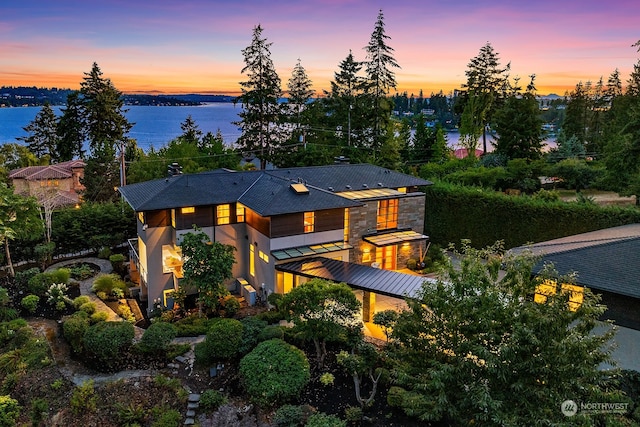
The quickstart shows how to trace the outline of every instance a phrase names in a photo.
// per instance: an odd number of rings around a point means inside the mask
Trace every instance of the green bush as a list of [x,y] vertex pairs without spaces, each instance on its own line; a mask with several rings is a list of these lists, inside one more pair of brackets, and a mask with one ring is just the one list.
[[95,361],[98,369],[108,371],[117,368],[122,354],[130,348],[134,335],[134,328],[132,324],[128,322],[118,322],[104,321],[90,326],[85,333],[84,338],[84,345],[85,353]]
[[130,306],[125,302],[118,304],[117,310],[117,314],[126,321],[130,323],[135,323],[136,321],[135,317],[132,312]]
[[53,283],[59,283],[68,284],[71,277],[71,270],[67,268],[59,268],[51,272],[47,273],[52,279]]
[[93,380],[89,380],[78,386],[74,389],[70,403],[71,408],[74,414],[78,415],[84,412],[91,412],[95,411],[97,403],[97,397],[95,393],[94,384]]
[[40,298],[36,295],[28,295],[21,299],[21,306],[31,314],[35,313],[36,310],[38,306]]
[[51,285],[55,283],[51,274],[47,273],[39,273],[34,275],[28,280],[27,287],[27,291],[32,294],[44,297],[47,291]]
[[176,337],[177,329],[173,324],[164,322],[153,322],[145,331],[138,346],[144,353],[158,353],[166,351],[172,340]]
[[95,313],[97,309],[96,303],[92,302],[88,302],[83,304],[79,307],[80,311],[86,312],[87,314],[91,315]]
[[90,324],[89,320],[86,315],[78,315],[77,313],[66,319],[63,324],[63,336],[69,343],[75,353],[81,353],[84,347],[83,342],[85,334],[89,328]]
[[70,269],[72,278],[78,280],[85,280],[95,275],[94,269],[86,263],[82,263],[82,264],[74,266]]
[[389,390],[387,394],[387,402],[389,406],[394,407],[401,407],[404,397],[406,393],[406,390],[400,387],[392,386]]
[[199,404],[204,411],[209,413],[217,410],[219,407],[227,402],[227,398],[220,391],[216,390],[208,389],[201,394]]
[[237,352],[242,355],[246,354],[254,348],[258,343],[260,334],[267,325],[267,322],[251,316],[241,319],[240,321],[243,327],[242,340]]
[[363,409],[360,407],[352,406],[348,406],[345,410],[345,415],[346,421],[347,421],[351,423],[358,423],[362,421],[363,417]]
[[91,314],[90,319],[90,323],[93,324],[105,321],[107,321],[109,317],[108,313],[103,311],[102,311]]
[[229,359],[237,355],[242,340],[243,326],[239,320],[233,319],[220,318],[213,320],[207,332],[205,340],[196,346],[196,360],[200,363],[205,364],[218,359]]
[[83,304],[91,302],[90,298],[86,295],[82,295],[77,297],[73,299],[73,305],[76,310],[79,310],[80,308]]
[[35,267],[34,268],[30,268],[26,270],[21,271],[17,271],[15,275],[15,283],[18,289],[22,290],[26,290],[28,287],[29,280],[35,276],[41,273],[39,268]]
[[31,403],[30,415],[32,424],[32,426],[40,426],[45,419],[45,414],[49,411],[49,406],[48,402],[44,399],[39,398],[35,398]]
[[128,403],[130,404],[125,405],[120,403],[116,404],[117,414],[117,418],[119,422],[119,425],[132,427],[135,426],[139,426],[143,425],[146,417],[146,412],[143,406],[132,402]]
[[181,337],[188,336],[194,336],[205,335],[213,319],[208,319],[205,317],[201,317],[197,315],[192,315],[180,320],[175,323],[176,327],[178,328],[177,335]]
[[180,427],[182,420],[182,416],[177,410],[164,408],[158,408],[157,415],[157,419],[151,423],[151,427]]
[[17,400],[13,399],[8,395],[0,396],[0,427],[15,427],[17,418],[20,414],[20,407]]
[[226,295],[222,301],[221,308],[224,312],[225,316],[229,318],[235,316],[240,309],[240,303],[235,297],[231,295]]
[[121,279],[119,275],[115,274],[106,274],[98,277],[95,280],[92,287],[92,291],[96,293],[97,296],[100,293],[104,293],[108,297],[114,295],[114,290],[118,289],[118,290],[122,291],[122,296],[127,289],[127,284]]
[[101,247],[98,252],[98,258],[105,259],[109,259],[109,258],[111,255],[111,249],[108,247]]
[[286,404],[277,409],[274,415],[273,420],[276,427],[295,427],[304,426],[308,418],[313,412],[313,408],[308,405],[296,405]]
[[[269,324],[278,324],[280,321],[285,319],[285,315],[281,311],[275,310],[269,310],[257,314],[256,316],[258,319],[266,321]],[[270,295],[276,295],[272,294]]]
[[239,367],[239,376],[250,398],[256,403],[263,406],[274,406],[285,402],[299,395],[310,379],[310,367],[306,355],[299,349],[279,339],[273,339],[261,343],[253,350],[241,359]]
[[284,339],[284,328],[278,325],[269,325],[263,329],[258,336],[258,342],[266,341],[273,338]]
[[126,259],[126,257],[122,254],[117,253],[110,256],[109,255],[109,260],[112,264],[113,265],[115,263],[123,263]]
[[346,427],[346,422],[337,417],[333,415],[329,415],[322,413],[317,413],[310,416],[305,426],[306,427]]

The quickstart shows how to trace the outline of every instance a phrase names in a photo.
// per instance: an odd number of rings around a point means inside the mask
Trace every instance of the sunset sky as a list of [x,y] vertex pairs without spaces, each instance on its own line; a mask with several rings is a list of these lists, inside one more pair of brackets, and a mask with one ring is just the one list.
[[535,74],[539,94],[555,93],[562,95],[580,82],[606,80],[617,67],[624,82],[640,57],[640,53],[631,45],[640,39],[640,0],[543,0],[533,1],[503,0],[485,1],[479,0],[374,2],[366,0],[28,0],[5,0],[0,7],[0,86],[32,86],[76,89],[95,61],[118,90],[127,93],[213,93],[238,94],[244,64],[241,50],[249,45],[254,26],[260,24],[271,46],[272,59],[285,88],[298,57],[318,92],[328,88],[338,65],[352,50],[356,60],[365,60],[364,48],[370,39],[379,10],[383,9],[388,44],[401,68],[396,70],[397,91],[417,94],[422,89],[425,95],[442,90],[447,93],[466,81],[465,71],[469,62],[487,42],[491,42],[503,65],[511,62],[512,76],[519,76],[525,85],[529,75]]

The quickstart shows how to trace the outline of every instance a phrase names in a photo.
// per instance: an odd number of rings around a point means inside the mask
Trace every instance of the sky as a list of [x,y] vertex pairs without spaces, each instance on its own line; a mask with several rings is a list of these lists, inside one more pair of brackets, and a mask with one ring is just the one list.
[[0,6],[0,86],[34,86],[78,89],[83,78],[95,62],[117,89],[125,93],[211,93],[237,95],[246,76],[241,73],[244,63],[241,51],[250,44],[254,27],[261,24],[264,36],[271,44],[271,56],[284,89],[299,58],[317,92],[328,90],[340,63],[352,51],[356,60],[365,61],[365,47],[370,40],[379,11],[383,12],[387,43],[401,68],[395,70],[398,93],[418,94],[422,89],[425,96],[442,91],[446,94],[465,83],[467,65],[486,43],[490,43],[499,56],[501,65],[511,64],[511,74],[525,86],[532,74],[536,75],[537,93],[563,95],[580,82],[596,82],[602,77],[605,83],[612,72],[618,68],[624,83],[640,58],[640,52],[632,45],[640,39],[640,1],[636,0],[493,0],[413,0],[378,2],[367,0],[3,0]]

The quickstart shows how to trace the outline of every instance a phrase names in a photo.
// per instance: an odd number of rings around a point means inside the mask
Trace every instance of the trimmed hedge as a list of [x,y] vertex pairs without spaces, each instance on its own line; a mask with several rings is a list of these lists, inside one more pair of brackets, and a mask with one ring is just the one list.
[[431,242],[445,246],[451,243],[459,244],[462,239],[469,239],[473,247],[484,247],[492,245],[498,240],[503,240],[506,249],[530,243],[534,243],[601,229],[640,222],[640,210],[633,207],[600,206],[582,203],[552,202],[525,196],[509,196],[496,192],[473,187],[466,187],[439,182],[423,189],[426,195],[424,228]]

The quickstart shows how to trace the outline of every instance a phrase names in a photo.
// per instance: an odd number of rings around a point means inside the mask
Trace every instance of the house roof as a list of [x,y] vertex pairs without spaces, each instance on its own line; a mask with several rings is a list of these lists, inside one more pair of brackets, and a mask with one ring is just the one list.
[[276,265],[276,270],[287,272],[311,278],[317,277],[336,282],[343,282],[354,288],[374,292],[378,294],[399,298],[410,297],[416,297],[421,288],[423,283],[434,279],[382,269],[321,257],[315,257]]
[[60,179],[68,178],[72,177],[73,169],[84,168],[86,164],[81,160],[73,160],[66,162],[43,166],[32,166],[16,169],[9,172],[8,178],[13,179],[25,179],[31,181],[37,180]]
[[[119,187],[119,191],[135,211],[144,211],[194,206],[239,202],[263,216],[337,208],[360,206],[362,202],[340,196],[338,191],[347,189],[347,184],[354,189],[363,189],[368,187],[385,188],[396,188],[432,184],[425,180],[372,165],[362,164],[352,165],[341,165],[280,169],[264,171],[232,171],[223,169],[197,174],[181,175]],[[299,191],[294,188],[297,184],[309,191]]]
[[543,268],[544,263],[551,262],[560,274],[577,273],[577,283],[595,290],[605,291],[635,298],[640,298],[640,234],[640,224],[630,224],[576,235],[516,248],[511,251],[518,253],[528,248],[533,254],[541,256],[542,260],[535,266],[534,270],[537,274]]

